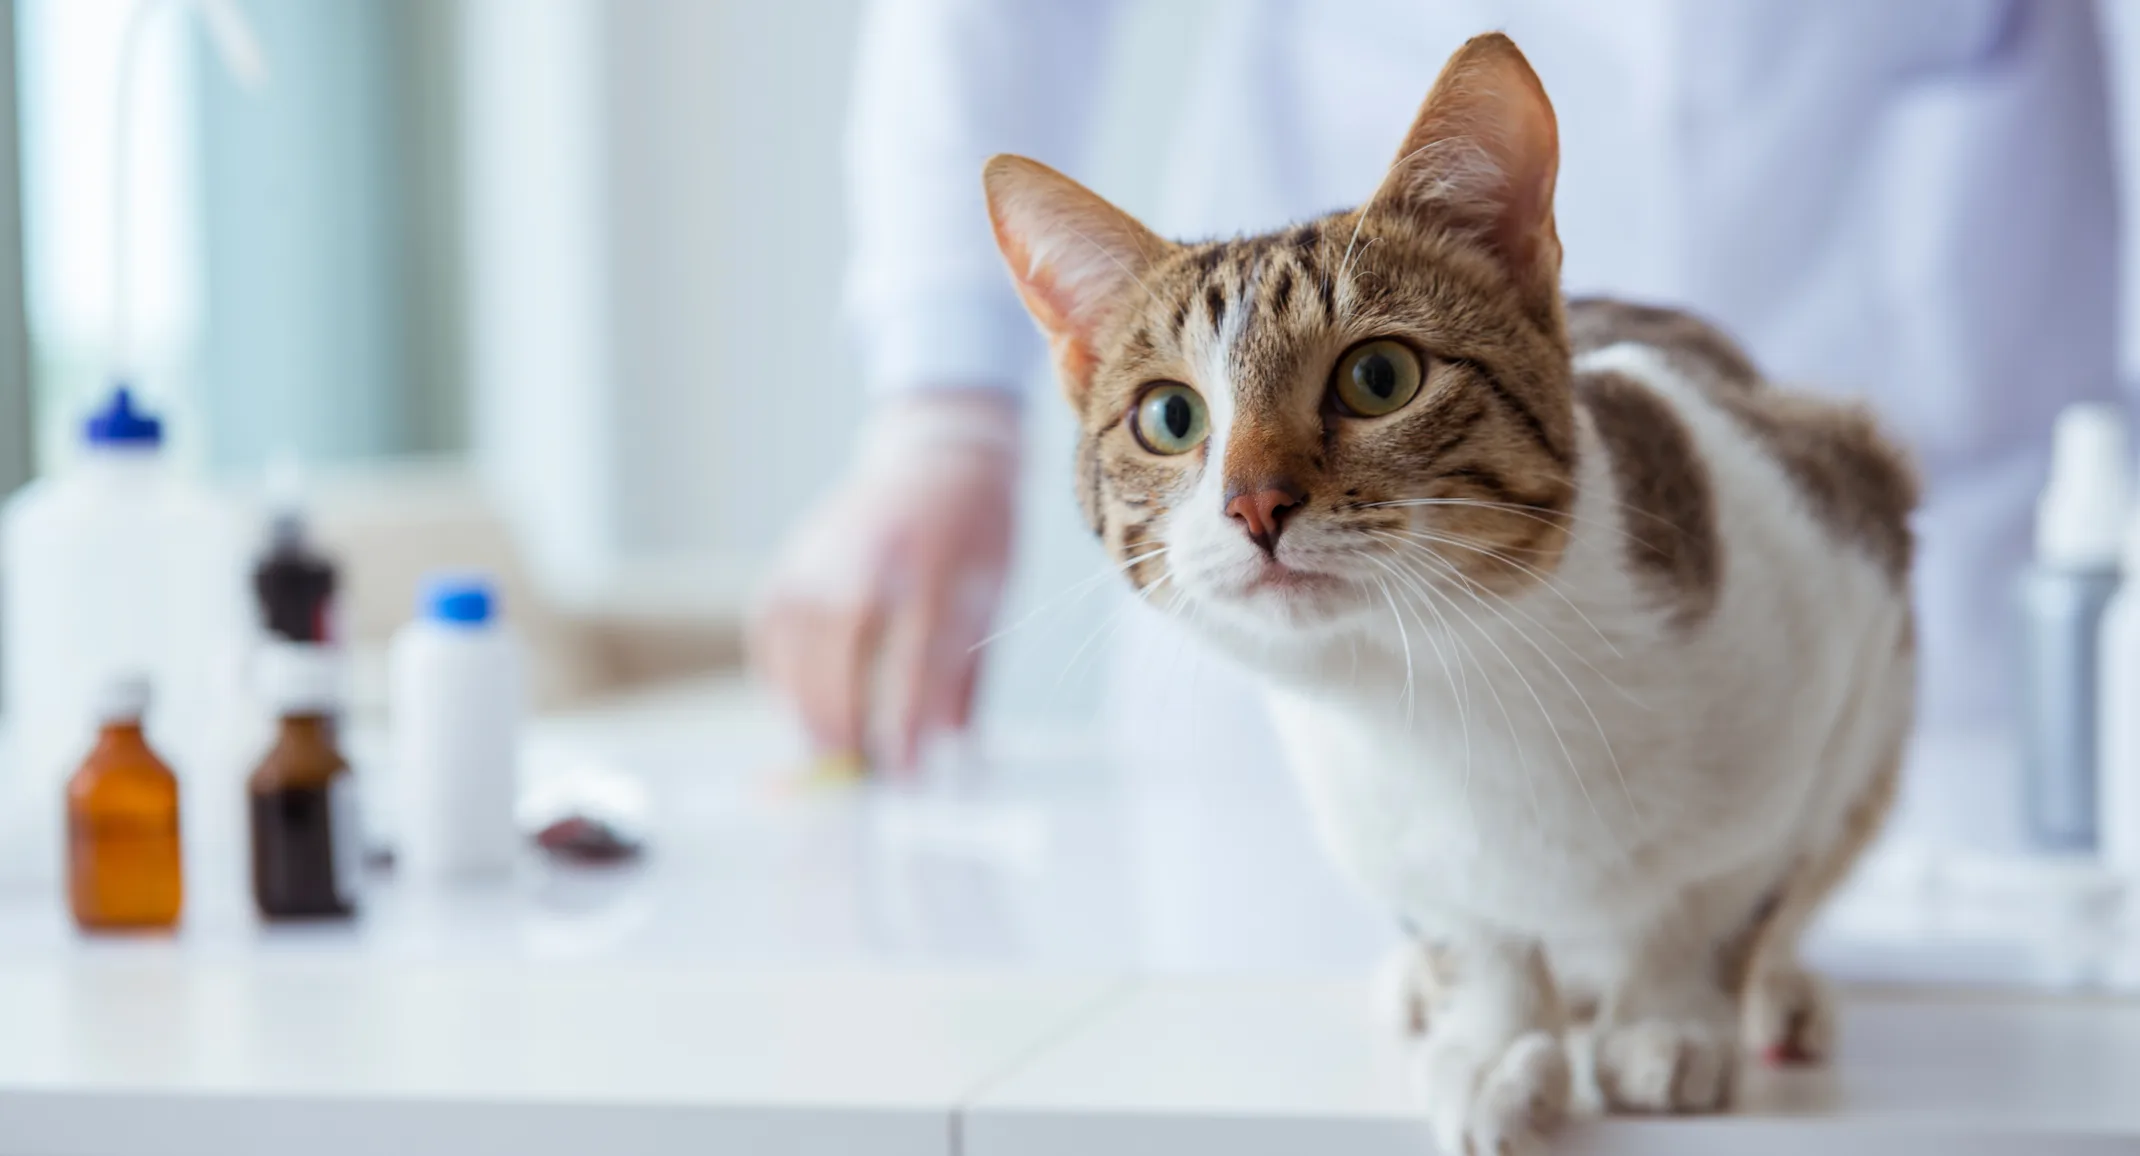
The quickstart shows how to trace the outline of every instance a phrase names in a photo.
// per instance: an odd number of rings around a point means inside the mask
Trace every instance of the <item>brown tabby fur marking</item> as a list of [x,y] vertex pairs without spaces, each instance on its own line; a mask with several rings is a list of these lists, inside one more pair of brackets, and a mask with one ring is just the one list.
[[1815,515],[1838,539],[1862,549],[1899,582],[1907,576],[1913,550],[1907,519],[1919,496],[1915,473],[1906,458],[1880,433],[1875,419],[1863,406],[1774,389],[1764,382],[1751,360],[1732,339],[1707,322],[1689,313],[1601,298],[1571,300],[1567,307],[1571,345],[1578,356],[1625,342],[1649,346],[1702,389],[1765,447],[1790,475]]
[[1622,526],[1630,570],[1657,587],[1675,625],[1684,628],[1703,619],[1716,604],[1723,578],[1721,544],[1717,535],[1715,503],[1707,468],[1686,428],[1669,404],[1636,379],[1621,373],[1599,372],[1577,374],[1574,387],[1609,455],[1620,497]]

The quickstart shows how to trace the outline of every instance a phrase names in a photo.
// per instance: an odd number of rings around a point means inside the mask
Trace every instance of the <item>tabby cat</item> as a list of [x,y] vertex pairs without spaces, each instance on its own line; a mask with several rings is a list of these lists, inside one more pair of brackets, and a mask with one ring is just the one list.
[[1912,709],[1911,470],[1862,409],[1771,387],[1731,340],[1689,315],[1609,301],[1562,299],[1554,204],[1557,123],[1542,85],[1510,39],[1488,34],[1463,45],[1442,71],[1384,180],[1363,206],[1258,237],[1171,244],[1052,168],[1011,155],[991,159],[984,175],[994,230],[1024,300],[1049,339],[1061,383],[1082,421],[1076,479],[1088,521],[1140,594],[1256,673],[1327,848],[1349,877],[1392,909],[1414,941],[1391,971],[1392,1011],[1419,1043],[1426,1109],[1449,1152],[1530,1151],[1575,1102],[1629,1111],[1710,1111],[1727,1105],[1743,1043],[1776,1058],[1817,1059],[1833,1031],[1829,1000],[1795,953],[1800,932],[1888,810]]

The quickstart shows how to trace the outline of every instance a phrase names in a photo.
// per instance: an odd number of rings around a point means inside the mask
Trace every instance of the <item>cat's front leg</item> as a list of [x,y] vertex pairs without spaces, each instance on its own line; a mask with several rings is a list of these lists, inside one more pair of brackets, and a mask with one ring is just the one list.
[[1373,981],[1375,1007],[1381,1018],[1402,1036],[1419,1036],[1425,1034],[1449,984],[1447,963],[1441,958],[1442,949],[1429,941],[1408,935],[1404,942],[1387,952],[1376,968]]
[[1699,1113],[1723,1110],[1729,1102],[1740,1062],[1740,998],[1720,974],[1715,954],[1701,936],[1677,927],[1653,932],[1627,956],[1608,987],[1595,1020],[1575,1045],[1587,1050],[1596,1091],[1606,1107],[1614,1111]]
[[1429,1116],[1442,1150],[1449,1156],[1521,1156],[1538,1151],[1566,1114],[1572,1086],[1562,1036],[1566,1020],[1543,954],[1537,943],[1491,938],[1438,945],[1434,954],[1448,969],[1419,1053],[1420,1073]]

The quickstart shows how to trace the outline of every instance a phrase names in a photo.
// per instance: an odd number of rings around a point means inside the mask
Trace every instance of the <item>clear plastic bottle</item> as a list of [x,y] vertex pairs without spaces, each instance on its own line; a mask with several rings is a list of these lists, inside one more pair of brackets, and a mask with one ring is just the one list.
[[524,661],[517,637],[499,619],[491,583],[479,576],[441,576],[427,581],[420,616],[396,634],[390,655],[389,698],[393,769],[401,787],[400,862],[414,878],[453,881],[503,877],[511,872],[523,842],[517,822],[517,747],[524,710]]
[[246,598],[245,513],[176,475],[163,452],[163,427],[121,386],[85,424],[80,457],[67,468],[26,486],[0,513],[0,635],[8,640],[0,661],[0,700],[8,714],[11,748],[0,768],[0,876],[43,883],[56,878],[61,858],[51,814],[74,761],[89,743],[99,695],[114,676],[142,672],[159,690],[146,724],[148,739],[179,770],[194,818],[208,817],[206,837],[219,840],[239,817],[229,794],[247,752],[240,744],[251,716],[242,679],[244,657],[255,632]]

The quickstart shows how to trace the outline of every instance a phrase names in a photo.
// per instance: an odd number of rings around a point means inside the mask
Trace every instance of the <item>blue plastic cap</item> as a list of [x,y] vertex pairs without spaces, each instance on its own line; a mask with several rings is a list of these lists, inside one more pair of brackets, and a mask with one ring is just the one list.
[[87,444],[126,447],[156,447],[162,443],[162,422],[156,417],[137,409],[129,387],[121,383],[116,385],[104,406],[91,414],[85,423],[84,436]]
[[481,625],[491,621],[495,610],[495,599],[490,580],[484,575],[456,574],[433,576],[425,582],[421,610],[430,620],[459,625]]

